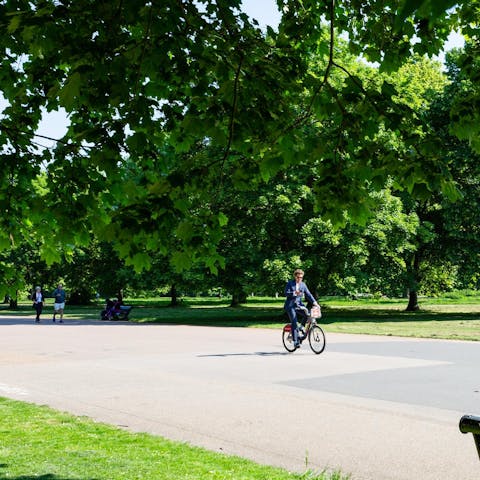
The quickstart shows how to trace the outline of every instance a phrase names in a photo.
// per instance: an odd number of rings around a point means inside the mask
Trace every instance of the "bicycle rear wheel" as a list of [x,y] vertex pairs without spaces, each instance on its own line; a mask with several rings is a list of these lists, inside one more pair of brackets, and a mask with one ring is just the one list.
[[310,346],[312,350],[315,354],[319,354],[323,352],[325,348],[326,344],[325,334],[320,326],[314,324],[310,330],[308,336]]
[[292,352],[296,350],[296,348],[294,344],[293,338],[291,330],[291,325],[285,325],[282,332],[282,341],[285,348],[288,352]]

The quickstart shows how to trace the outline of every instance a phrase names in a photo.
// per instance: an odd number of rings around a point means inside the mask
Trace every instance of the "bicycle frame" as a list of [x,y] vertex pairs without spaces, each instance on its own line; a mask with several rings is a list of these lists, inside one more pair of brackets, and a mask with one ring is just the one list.
[[[307,336],[312,326],[317,324],[317,318],[319,317],[313,317],[309,314],[305,323],[305,336]],[[291,326],[292,325],[288,324],[283,328],[287,331],[291,331]]]
[[309,331],[312,326],[317,324],[317,318],[319,317],[313,317],[309,316],[306,323],[306,328],[307,326]]

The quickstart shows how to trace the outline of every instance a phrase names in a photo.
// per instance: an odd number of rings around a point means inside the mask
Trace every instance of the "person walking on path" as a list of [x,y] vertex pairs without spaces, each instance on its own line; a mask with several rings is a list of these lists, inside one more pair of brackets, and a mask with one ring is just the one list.
[[287,282],[285,289],[285,293],[286,299],[284,304],[284,308],[290,320],[292,335],[295,347],[299,348],[302,338],[299,337],[299,333],[297,321],[297,317],[301,316],[303,320],[302,325],[304,325],[304,323],[307,318],[308,312],[307,308],[303,305],[302,300],[305,295],[307,301],[315,306],[319,306],[316,300],[310,292],[307,286],[303,281],[304,273],[302,269],[296,269],[294,273],[294,279]]
[[40,322],[40,316],[42,312],[45,300],[40,286],[37,286],[31,298],[33,302],[33,307],[36,311],[36,317],[35,322],[38,323]]
[[65,289],[64,291],[63,286],[60,282],[57,287],[53,292],[54,302],[54,312],[52,321],[55,322],[56,320],[56,315],[59,314],[60,318],[59,323],[63,323],[63,315],[65,306],[66,294]]

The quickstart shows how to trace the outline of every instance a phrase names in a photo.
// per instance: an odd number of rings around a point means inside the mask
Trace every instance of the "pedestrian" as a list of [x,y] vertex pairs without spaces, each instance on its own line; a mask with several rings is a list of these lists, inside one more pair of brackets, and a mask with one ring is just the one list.
[[303,339],[298,329],[298,317],[302,317],[301,325],[304,326],[308,315],[308,311],[306,307],[302,302],[304,295],[308,301],[315,306],[319,306],[316,300],[310,292],[305,282],[303,281],[304,273],[302,269],[296,269],[294,273],[294,279],[287,282],[285,289],[285,294],[286,298],[284,308],[287,313],[291,323],[292,336],[295,347],[299,347],[301,342]]
[[42,290],[40,286],[35,287],[35,291],[32,295],[31,299],[33,302],[33,307],[36,311],[36,317],[35,322],[38,323],[40,322],[40,316],[42,312],[45,301],[44,296],[42,292]]
[[53,292],[54,300],[54,307],[53,322],[57,321],[56,320],[56,315],[59,314],[60,318],[59,323],[63,323],[63,315],[65,306],[66,294],[62,283],[59,283],[57,287]]

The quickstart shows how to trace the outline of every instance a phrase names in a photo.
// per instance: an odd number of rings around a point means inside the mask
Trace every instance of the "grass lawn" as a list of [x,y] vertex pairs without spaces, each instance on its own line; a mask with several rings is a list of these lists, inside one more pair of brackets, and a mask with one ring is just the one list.
[[449,311],[441,307],[437,309],[426,309],[420,312],[410,313],[395,311],[358,310],[354,312],[347,312],[339,310],[326,311],[323,323],[327,332],[358,334],[367,334],[442,339],[480,341],[480,312],[478,308],[474,311],[457,310]]
[[213,452],[146,434],[133,434],[121,429],[55,411],[49,408],[0,398],[0,478],[18,480],[79,480],[90,479],[101,480],[134,479],[157,480],[171,479],[214,480],[226,479],[239,480],[345,480],[349,478],[336,473],[315,474],[309,471],[303,474],[290,473],[282,469],[259,465],[245,459]]
[[[421,310],[417,312],[405,312],[406,299],[370,299],[354,300],[326,297],[320,299],[323,315],[321,322],[327,332],[384,335],[480,341],[480,296],[453,296],[420,300]],[[282,308],[283,300],[271,298],[249,298],[247,303],[237,308],[230,308],[227,300],[212,298],[185,298],[178,307],[173,308],[169,306],[170,298],[154,299],[126,299],[125,303],[135,305],[131,315],[131,321],[143,323],[147,322],[215,326],[282,328],[285,319]],[[65,319],[99,319],[102,304],[92,306],[80,307],[67,305]],[[34,316],[30,304],[22,304],[16,312],[0,309],[0,315]],[[53,308],[49,298],[42,318],[50,320]]]

